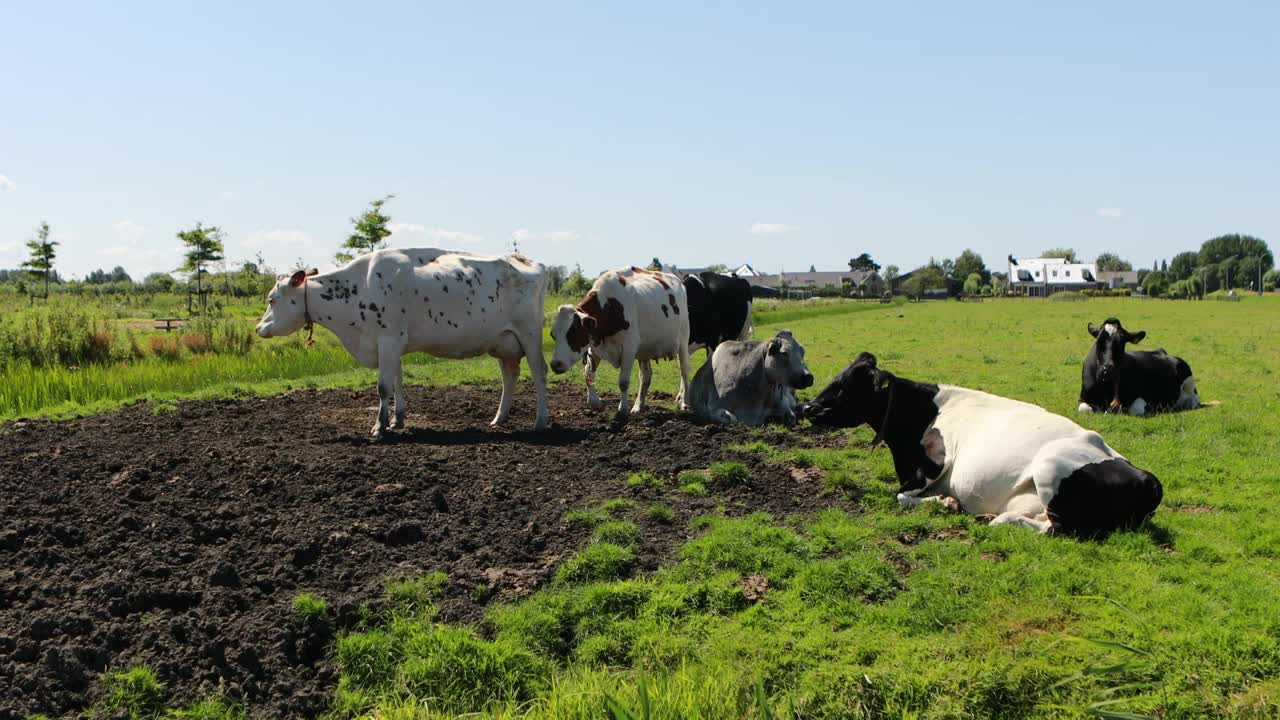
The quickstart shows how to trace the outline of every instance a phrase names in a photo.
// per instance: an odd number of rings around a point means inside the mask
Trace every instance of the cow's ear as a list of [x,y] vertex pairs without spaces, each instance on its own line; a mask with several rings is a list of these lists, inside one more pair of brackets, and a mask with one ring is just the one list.
[[854,362],[855,365],[865,365],[873,368],[877,368],[877,358],[872,354],[868,352],[862,352],[857,357]]
[[1089,334],[1095,338],[1099,335],[1100,329],[1090,322],[1088,325],[1088,330]]
[[580,320],[584,328],[589,332],[594,332],[596,329],[598,324],[596,318],[589,315],[580,315]]
[[291,277],[289,281],[290,286],[295,287],[301,286],[308,274],[303,270],[297,270]]
[[771,356],[776,355],[781,351],[782,346],[782,342],[779,338],[775,337],[768,342],[767,350],[767,354]]
[[1144,339],[1146,335],[1145,331],[1140,331],[1138,332],[1129,334],[1128,341],[1129,342],[1134,344],[1139,343]]
[[309,277],[313,276],[318,275],[318,269],[316,268],[312,268],[306,272],[306,276]]

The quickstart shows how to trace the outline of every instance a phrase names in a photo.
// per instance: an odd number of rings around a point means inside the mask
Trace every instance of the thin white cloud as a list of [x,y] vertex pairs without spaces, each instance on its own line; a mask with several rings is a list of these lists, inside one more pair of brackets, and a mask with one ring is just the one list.
[[391,231],[391,238],[394,244],[402,245],[407,243],[422,242],[437,244],[478,244],[483,240],[483,236],[450,229],[435,227],[429,227],[415,223],[390,223],[387,228]]
[[99,250],[97,254],[107,256],[122,256],[130,253],[130,248],[126,246],[114,246]]
[[0,244],[0,253],[4,253],[16,250],[19,246],[19,242],[11,242],[4,244]]
[[241,243],[243,247],[258,248],[270,248],[284,246],[298,247],[311,244],[312,240],[306,232],[299,229],[279,228],[268,230],[258,230],[252,233]]
[[145,233],[145,227],[128,219],[112,224],[118,238],[123,242],[131,246],[136,246],[141,240]]
[[558,230],[539,232],[532,231],[527,228],[518,228],[512,232],[512,239],[518,243],[526,243],[538,241],[546,241],[556,243],[572,242],[580,238],[580,234],[574,230]]
[[228,201],[233,199],[237,197],[236,191],[230,190],[224,190],[219,193],[219,198],[224,201]]
[[1123,216],[1123,212],[1122,208],[1098,208],[1096,212],[1099,217],[1116,218]]
[[754,222],[751,226],[749,230],[751,234],[759,235],[772,234],[779,234],[787,232],[790,228],[788,225],[780,223],[772,223]]
[[11,191],[9,192],[16,191],[17,185],[6,176],[0,173],[0,190]]

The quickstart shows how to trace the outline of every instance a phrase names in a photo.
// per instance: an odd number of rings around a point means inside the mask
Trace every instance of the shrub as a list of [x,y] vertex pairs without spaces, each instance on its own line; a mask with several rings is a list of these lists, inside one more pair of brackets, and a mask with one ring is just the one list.
[[597,542],[589,545],[575,556],[561,565],[554,576],[557,582],[563,584],[574,584],[617,579],[626,574],[634,563],[634,554],[630,549],[608,542]]
[[718,484],[729,486],[745,484],[750,478],[750,472],[743,463],[733,462],[721,462],[711,466],[708,471],[709,477]]
[[165,686],[156,676],[152,669],[144,665],[137,665],[126,671],[107,674],[105,679],[106,697],[103,703],[104,709],[127,715],[131,720],[154,717],[162,707],[165,693]]
[[207,338],[202,335],[187,334],[180,337],[180,342],[191,353],[196,354],[208,352],[211,348],[211,344]]
[[170,362],[174,362],[181,358],[182,352],[182,347],[176,339],[160,336],[152,336],[149,341],[151,354],[163,360]]
[[304,622],[319,623],[327,620],[327,604],[324,598],[311,593],[301,593],[294,597],[293,606],[294,613]]

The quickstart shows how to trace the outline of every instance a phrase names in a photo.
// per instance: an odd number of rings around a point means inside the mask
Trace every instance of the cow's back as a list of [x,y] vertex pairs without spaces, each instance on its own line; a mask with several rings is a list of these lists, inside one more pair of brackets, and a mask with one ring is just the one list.
[[592,287],[601,304],[607,306],[610,300],[616,300],[621,306],[627,328],[604,339],[599,351],[613,364],[618,364],[621,356],[621,345],[629,335],[637,344],[637,359],[677,357],[681,347],[687,347],[689,336],[689,316],[686,290],[680,280],[671,274],[634,268],[604,273]]

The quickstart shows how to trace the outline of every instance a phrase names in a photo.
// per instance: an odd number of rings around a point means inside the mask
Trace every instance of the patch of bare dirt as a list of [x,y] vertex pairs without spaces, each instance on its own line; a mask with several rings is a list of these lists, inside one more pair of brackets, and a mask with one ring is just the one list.
[[[586,408],[581,387],[561,386],[552,390],[553,429],[532,433],[532,390],[522,384],[510,430],[488,429],[500,393],[492,387],[409,388],[409,428],[375,444],[367,436],[374,414],[371,391],[320,391],[244,401],[191,402],[159,415],[144,403],[110,415],[65,422],[21,422],[0,426],[0,720],[42,713],[60,716],[94,702],[98,674],[146,661],[168,685],[171,705],[186,705],[221,687],[258,717],[313,717],[327,708],[337,674],[325,655],[331,637],[320,636],[293,620],[291,602],[303,590],[326,597],[339,629],[352,623],[359,603],[381,599],[386,578],[444,570],[451,580],[441,604],[444,621],[477,621],[490,601],[512,599],[535,590],[581,545],[588,531],[563,525],[563,512],[620,496],[637,500],[630,514],[644,536],[638,570],[652,570],[692,534],[687,521],[723,504],[732,515],[761,511],[782,515],[850,504],[823,494],[821,480],[725,448],[749,440],[749,431],[697,424],[688,417],[658,407],[620,427]],[[625,488],[623,476],[644,469],[666,478],[729,458],[751,468],[751,482],[692,499],[668,487]],[[666,504],[676,515],[669,525],[651,519],[643,508],[654,501]],[[814,439],[770,431],[769,443],[795,447]]]

